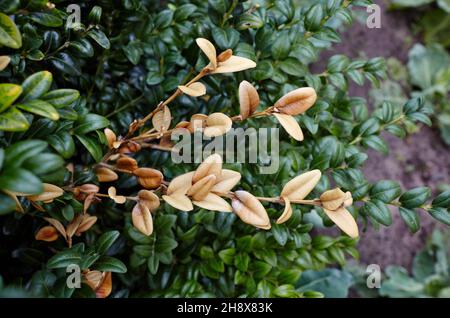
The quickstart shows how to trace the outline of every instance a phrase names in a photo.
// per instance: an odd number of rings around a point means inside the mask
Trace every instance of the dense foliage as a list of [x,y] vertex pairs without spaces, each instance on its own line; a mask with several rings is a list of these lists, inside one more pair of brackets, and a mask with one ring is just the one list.
[[[219,0],[169,1],[163,5],[156,1],[79,1],[81,23],[74,22],[65,8],[74,1],[28,1],[10,0],[0,4],[0,66],[0,130],[0,177],[1,273],[6,291],[21,292],[35,296],[79,297],[178,296],[233,296],[280,297],[319,296],[313,290],[295,287],[303,271],[321,269],[333,264],[344,264],[347,256],[358,258],[355,237],[314,235],[314,228],[334,225],[321,206],[295,205],[290,219],[284,224],[269,223],[270,230],[259,229],[239,221],[235,213],[214,212],[198,208],[190,212],[182,212],[163,202],[153,214],[153,229],[149,231],[148,220],[136,227],[133,198],[144,185],[142,179],[130,173],[118,173],[120,179],[100,184],[96,172],[104,158],[116,150],[111,132],[123,137],[130,131],[144,133],[146,129],[132,124],[156,110],[174,92],[178,92],[169,108],[175,124],[194,115],[218,112],[232,116],[240,113],[238,87],[243,79],[257,87],[262,106],[268,107],[295,88],[308,86],[315,89],[318,99],[314,106],[295,118],[304,130],[304,140],[300,142],[281,132],[280,168],[276,175],[260,175],[258,164],[224,164],[224,168],[239,171],[242,176],[238,187],[260,197],[279,197],[283,185],[304,171],[320,170],[321,177],[308,199],[315,199],[329,189],[338,187],[352,195],[354,203],[348,210],[364,226],[388,226],[393,222],[389,206],[395,206],[412,233],[420,228],[419,210],[448,225],[450,192],[444,192],[431,200],[431,190],[425,186],[404,191],[396,181],[381,180],[371,185],[360,170],[367,158],[367,147],[387,154],[388,146],[379,135],[384,130],[402,138],[415,125],[429,122],[429,109],[422,98],[414,98],[401,105],[383,101],[370,112],[365,98],[348,96],[348,82],[378,84],[386,75],[385,61],[380,58],[351,60],[341,54],[329,59],[323,72],[312,74],[308,66],[319,58],[319,53],[341,40],[335,26],[352,23],[352,5],[366,5],[369,1],[268,1],[248,2]],[[183,94],[176,88],[185,84],[209,64],[196,42],[197,38],[209,39],[220,52],[232,49],[234,55],[256,62],[256,68],[232,74],[216,74],[202,78],[207,94],[199,99]],[[139,144],[126,144],[126,158],[134,158],[140,167],[150,167],[161,172],[166,181],[197,168],[189,164],[174,164],[164,147],[143,147]],[[67,288],[66,266],[77,263],[83,272],[85,282],[80,289]],[[277,127],[273,115],[235,123],[243,127]],[[271,220],[280,214],[280,206],[271,201],[263,204]],[[107,190],[113,184],[119,196]],[[42,190],[52,195],[43,198]]]

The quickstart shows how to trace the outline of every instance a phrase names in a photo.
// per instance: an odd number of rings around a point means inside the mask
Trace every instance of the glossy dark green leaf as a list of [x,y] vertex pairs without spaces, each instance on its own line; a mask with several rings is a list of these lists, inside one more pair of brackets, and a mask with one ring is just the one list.
[[427,201],[431,194],[431,192],[430,188],[426,187],[419,187],[410,190],[404,193],[399,199],[399,200],[403,207],[408,208],[414,208],[419,207]]
[[73,249],[68,249],[63,251],[59,252],[48,260],[47,264],[47,268],[52,269],[64,268],[65,269],[70,265],[76,265],[80,264],[82,257],[81,253],[80,252]]
[[73,138],[70,134],[69,132],[63,131],[52,135],[48,136],[47,140],[50,146],[52,146],[62,157],[66,159],[71,158],[75,151],[75,144]]
[[48,118],[55,121],[59,119],[59,114],[55,108],[49,103],[45,101],[37,99],[21,103],[16,105],[16,107],[24,111],[25,111],[44,117]]
[[375,135],[370,135],[372,136],[364,137],[362,140],[362,144],[365,146],[369,147],[386,155],[389,153],[389,148],[385,141],[380,137]]
[[0,45],[16,49],[20,48],[22,45],[22,38],[20,32],[17,27],[15,23],[12,21],[10,17],[5,14],[0,12]]
[[107,256],[103,256],[97,260],[95,263],[93,267],[97,270],[101,271],[117,273],[125,273],[127,272],[127,268],[124,263],[119,260],[116,258],[111,257]]
[[92,45],[89,40],[85,38],[82,38],[75,41],[71,41],[69,47],[73,53],[74,52],[77,55],[83,57],[90,57],[94,56],[94,49]]
[[428,210],[429,214],[435,219],[444,224],[448,226],[450,226],[450,213],[447,209],[440,207],[431,208],[433,209]]
[[56,89],[58,90],[53,90],[45,94],[41,99],[49,103],[55,107],[60,108],[71,105],[71,104],[79,98],[80,94],[78,90],[72,89]]
[[10,132],[19,131],[24,131],[28,129],[29,127],[29,123],[26,117],[18,110],[14,107],[11,108],[7,110],[7,111],[0,114],[0,131],[12,131]]
[[377,200],[367,201],[363,208],[366,213],[378,222],[386,226],[388,226],[392,224],[392,216],[390,211],[388,207],[384,202]]
[[70,55],[66,53],[59,53],[57,54],[51,58],[51,62],[55,68],[62,72],[72,76],[80,76],[81,74],[81,68],[77,61]]
[[0,187],[3,189],[19,193],[32,194],[40,194],[43,190],[43,185],[39,178],[30,172],[24,169],[18,168],[11,168],[2,172],[0,176]]
[[434,199],[432,202],[432,206],[435,207],[437,207],[450,208],[450,190],[448,190],[441,193],[436,197]]
[[414,233],[418,231],[420,227],[420,220],[417,211],[412,209],[408,209],[400,206],[399,211],[400,215],[412,233]]
[[99,238],[96,244],[97,244],[97,252],[100,254],[105,254],[115,241],[116,241],[120,234],[118,231],[110,231],[103,233]]
[[16,167],[20,167],[24,161],[30,158],[34,157],[40,153],[46,148],[48,144],[44,141],[40,140],[23,140],[25,141],[20,141],[7,148],[5,152],[5,158],[4,165],[11,168]]
[[386,203],[390,203],[391,202],[395,199],[400,196],[401,192],[401,190],[400,186],[397,182],[389,180],[381,180],[376,183],[375,183],[370,191],[370,195],[372,199],[376,199]]
[[76,134],[82,135],[98,129],[106,128],[109,124],[109,120],[102,116],[95,114],[87,114],[87,115],[80,117],[77,122],[75,126],[74,131]]
[[76,135],[77,138],[89,152],[97,163],[98,162],[100,161],[103,155],[102,148],[98,141],[92,137],[83,135]]
[[44,26],[51,27],[58,27],[62,25],[63,21],[61,17],[49,11],[50,12],[35,12],[30,15],[31,20],[35,22]]
[[109,49],[110,47],[110,42],[109,40],[103,31],[96,29],[92,29],[88,32],[88,36],[92,38],[95,42],[105,49]]
[[320,27],[325,14],[323,9],[323,5],[319,3],[312,6],[307,12],[305,18],[305,26],[307,30],[312,31],[317,31]]
[[53,77],[51,73],[47,71],[41,71],[30,76],[22,83],[22,87],[23,91],[21,101],[22,103],[28,101],[39,98],[47,92],[50,88],[52,83]]

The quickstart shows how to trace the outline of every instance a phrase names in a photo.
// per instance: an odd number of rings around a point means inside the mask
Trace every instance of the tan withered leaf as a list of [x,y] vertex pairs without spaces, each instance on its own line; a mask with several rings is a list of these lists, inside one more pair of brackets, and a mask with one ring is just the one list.
[[205,209],[213,211],[226,212],[232,212],[232,208],[229,203],[219,196],[213,193],[208,193],[206,197],[202,200],[200,201],[193,201],[194,204],[199,207]]
[[233,53],[232,49],[228,49],[220,53],[217,57],[217,61],[219,62],[223,62],[229,59],[233,54]]
[[135,170],[134,169],[133,174],[138,177],[139,182],[144,188],[149,189],[153,189],[158,188],[163,180],[163,176],[161,172],[158,170],[150,168],[139,168]]
[[358,226],[355,220],[348,210],[344,208],[340,208],[339,210],[333,211],[327,209],[323,209],[327,215],[342,231],[351,237],[355,238],[359,236]]
[[7,67],[10,62],[10,60],[11,60],[9,56],[0,56],[0,71],[2,71]]
[[[108,144],[109,149],[116,148],[115,145],[115,144],[117,140],[117,136],[116,135],[111,129],[107,128],[105,128],[104,131],[104,133],[106,137]],[[120,144],[119,145],[120,147]]]
[[171,120],[171,114],[169,109],[166,105],[161,110],[156,113],[152,118],[152,123],[154,128],[159,132],[164,132],[168,130],[170,126]]
[[206,126],[204,130],[204,135],[208,137],[213,137],[220,136],[225,134],[231,129],[232,125],[232,120],[226,115],[222,113],[214,113],[210,115],[209,115],[206,120]]
[[66,231],[64,227],[61,222],[57,220],[52,218],[48,218],[44,217],[44,221],[45,220],[53,226],[62,236],[62,237],[66,239],[67,238]]
[[221,174],[222,166],[223,162],[222,157],[218,154],[214,154],[209,156],[198,166],[192,178],[192,182],[194,183],[205,177],[205,176],[212,175],[216,176],[216,178],[220,178]]
[[108,168],[104,167],[98,167],[95,171],[96,174],[99,182],[109,182],[114,181],[118,179],[118,175],[112,170]]
[[112,290],[112,276],[111,272],[105,272],[104,275],[104,277],[100,285],[95,292],[96,292],[96,297],[99,298],[105,298],[109,296]]
[[162,197],[164,201],[173,207],[179,210],[188,212],[193,210],[193,206],[191,201],[185,194],[179,193],[174,193],[170,195],[163,195]]
[[240,180],[241,179],[241,175],[239,172],[231,170],[226,169],[222,169],[220,177],[216,180],[216,183],[212,189],[211,188],[211,192],[220,193],[226,193],[230,191]]
[[211,189],[214,185],[216,181],[216,176],[214,175],[210,175],[205,177],[194,183],[190,189],[188,190],[187,195],[193,198],[194,200],[199,201],[203,200],[210,191]]
[[95,291],[100,285],[104,277],[103,273],[99,271],[95,270],[94,270],[86,272],[83,276],[84,276],[84,282],[89,285],[90,288]]
[[73,237],[74,234],[75,236],[76,231],[80,225],[83,220],[83,215],[79,214],[67,225],[66,230],[67,237],[69,238]]
[[239,217],[242,221],[253,226],[264,229],[270,229],[271,227],[270,221],[267,212],[264,207],[257,198],[250,193],[245,191],[235,191],[236,198],[232,199],[232,206],[233,210]]
[[226,61],[218,63],[218,65],[216,69],[212,71],[213,75],[215,73],[228,73],[237,72],[256,67],[256,63],[253,61],[249,59],[242,57],[232,55],[234,56],[229,57]]
[[289,220],[292,215],[293,212],[292,207],[288,198],[283,198],[285,205],[285,206],[284,210],[282,214],[278,219],[276,223],[279,224],[281,224]]
[[113,200],[118,204],[123,204],[126,202],[126,198],[125,196],[117,195],[117,191],[115,187],[109,187],[108,192],[109,197]]
[[157,209],[160,205],[160,200],[158,196],[154,193],[152,191],[144,190],[140,190],[138,193],[139,202],[144,205],[151,211],[153,211]]
[[100,188],[96,185],[92,184],[84,184],[78,187],[78,189],[82,192],[87,194],[98,193],[99,189]]
[[134,207],[132,211],[132,222],[135,228],[139,230],[143,234],[148,236],[152,234],[153,230],[153,222],[151,214],[149,210],[146,205],[139,203],[134,206]]
[[202,96],[206,94],[206,89],[205,85],[199,82],[195,82],[187,86],[181,85],[177,87],[185,94],[193,97],[197,97]]
[[83,207],[83,213],[86,213],[87,211],[94,201],[98,200],[97,199],[95,196],[95,193],[89,193],[84,200]]
[[302,200],[312,191],[319,181],[321,177],[321,171],[316,169],[302,174],[289,181],[284,187],[281,193],[281,197],[289,199],[291,201]]
[[329,210],[336,210],[342,206],[343,206],[344,202],[347,198],[345,193],[340,189],[338,188],[334,188],[336,189],[329,190],[325,192],[320,196],[320,200],[323,207]]
[[130,157],[124,156],[123,156],[117,160],[116,164],[116,168],[123,170],[126,170],[132,172],[137,169],[138,169],[138,164],[136,160]]
[[20,202],[17,197],[17,194],[13,192],[3,189],[3,190],[9,197],[13,199],[16,205],[16,211],[23,213],[25,212]]
[[313,106],[317,99],[317,94],[314,88],[308,87],[302,87],[304,88],[299,88],[288,93],[282,97],[275,103],[274,107],[278,109],[282,113],[289,115],[297,115],[306,112],[309,108]]
[[42,201],[49,202],[58,197],[64,194],[64,190],[59,187],[51,184],[45,183],[43,185],[44,189],[43,193],[42,193],[38,195],[27,196],[27,200],[28,199],[32,201]]
[[216,69],[217,67],[217,55],[216,50],[214,46],[209,40],[202,38],[198,38],[197,37],[196,42],[199,47],[208,58],[210,62],[212,69]]
[[189,188],[191,187],[192,183],[192,179],[194,175],[194,172],[188,172],[173,179],[169,184],[167,191],[167,195],[178,194],[186,194]]
[[77,229],[75,234],[78,236],[82,235],[80,234],[88,230],[96,223],[97,219],[97,217],[96,216],[92,216],[86,213],[82,215],[82,219]]
[[39,230],[35,236],[35,239],[38,240],[43,241],[50,242],[54,241],[58,239],[58,232],[55,227],[51,226],[44,226]]
[[290,115],[274,113],[274,115],[280,123],[290,136],[299,141],[302,141],[304,138],[303,133],[298,123],[295,119],[295,118]]
[[202,131],[205,126],[206,128],[206,120],[208,117],[207,115],[203,114],[195,114],[191,117],[189,126],[187,127],[191,133],[193,133],[198,130],[201,131]]
[[255,112],[260,102],[259,94],[254,86],[245,80],[240,83],[239,88],[239,92],[240,114],[243,120],[245,119]]

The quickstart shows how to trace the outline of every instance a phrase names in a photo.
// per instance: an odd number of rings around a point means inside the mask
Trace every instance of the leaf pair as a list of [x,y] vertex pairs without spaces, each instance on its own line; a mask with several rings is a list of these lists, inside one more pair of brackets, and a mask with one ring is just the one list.
[[96,298],[105,298],[109,296],[112,290],[112,276],[111,272],[103,272],[95,270],[91,271],[90,270],[83,274],[84,281],[96,294]]
[[238,56],[233,55],[231,48],[223,52],[218,56],[216,50],[214,46],[209,40],[202,38],[197,38],[196,41],[197,44],[210,61],[209,65],[207,67],[211,74],[224,73],[229,73],[241,71],[252,68],[256,67],[256,63],[246,58]]
[[141,190],[138,194],[138,203],[134,207],[132,211],[132,222],[135,228],[139,230],[143,234],[148,236],[152,234],[153,230],[153,222],[151,212],[157,209],[160,205],[160,201],[158,196],[152,192],[147,190]]

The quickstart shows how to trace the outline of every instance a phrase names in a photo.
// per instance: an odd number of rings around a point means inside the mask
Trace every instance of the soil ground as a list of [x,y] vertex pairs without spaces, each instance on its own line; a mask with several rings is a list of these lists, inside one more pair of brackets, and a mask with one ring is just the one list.
[[[368,179],[373,182],[382,179],[391,179],[399,181],[404,189],[425,185],[431,187],[435,193],[438,184],[450,184],[450,146],[445,145],[439,137],[438,132],[427,127],[422,127],[419,132],[402,141],[388,134],[383,135],[390,146],[391,151],[388,156],[384,156],[374,151],[369,151],[369,159],[364,170]],[[393,11],[388,11],[384,1],[374,1],[382,7],[381,29],[370,29],[356,21],[344,34],[340,45],[335,46],[331,52],[325,52],[320,61],[326,61],[329,56],[340,53],[356,58],[363,52],[368,57],[395,57],[406,63],[409,49],[414,43],[421,40],[412,34],[414,16],[405,12]],[[378,264],[383,268],[390,264],[401,265],[410,269],[415,253],[422,248],[436,224],[424,211],[420,213],[422,228],[415,235],[411,234],[397,212],[393,210],[394,224],[387,228],[383,227],[379,230],[370,229],[362,235],[359,244],[359,249],[361,253],[361,262],[367,264]],[[368,97],[369,86],[359,87],[355,85],[351,87],[350,92],[352,96]]]

